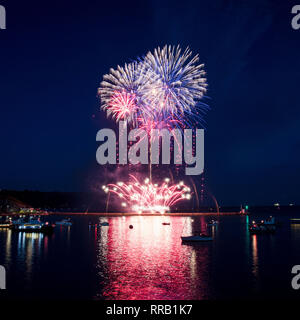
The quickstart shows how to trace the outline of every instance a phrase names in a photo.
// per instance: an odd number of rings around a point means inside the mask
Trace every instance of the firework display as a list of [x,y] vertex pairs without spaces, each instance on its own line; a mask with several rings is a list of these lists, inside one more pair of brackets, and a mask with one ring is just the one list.
[[[207,84],[205,76],[204,65],[199,63],[198,55],[193,56],[189,47],[184,50],[179,47],[165,45],[163,48],[158,48],[133,62],[110,70],[109,74],[104,75],[98,93],[101,100],[101,107],[107,115],[117,122],[126,121],[130,127],[144,129],[150,137],[153,129],[168,129],[166,130],[192,128],[196,125],[203,124],[203,115],[209,107],[201,101],[206,92]],[[149,171],[150,179],[146,179],[144,183],[140,183],[137,178],[131,176],[133,182],[128,184],[121,182],[102,187],[107,194],[113,193],[123,199],[122,206],[139,213],[148,212],[153,213],[157,212],[164,213],[170,211],[170,208],[180,201],[191,198],[190,189],[183,182],[169,186],[169,181],[159,185],[152,183],[152,171],[150,162]]]
[[170,179],[166,178],[164,182],[160,185],[152,183],[149,178],[144,179],[144,183],[140,183],[136,177],[132,175],[130,175],[132,181],[128,184],[121,182],[115,184],[103,185],[102,188],[106,194],[110,192],[118,196],[122,200],[121,207],[129,207],[133,211],[141,214],[146,212],[153,213],[159,213],[163,214],[170,210],[171,206],[173,206],[177,203],[184,200],[189,200],[191,197],[191,189],[185,185],[183,181],[177,184],[170,184]]
[[134,127],[146,126],[150,123],[160,124],[165,123],[165,127],[175,127],[179,128],[190,127],[194,122],[202,123],[202,115],[208,107],[201,100],[205,94],[207,85],[205,76],[204,65],[198,63],[199,59],[198,55],[192,57],[192,53],[188,47],[183,52],[179,46],[167,46],[155,49],[153,53],[149,52],[142,58],[135,62],[127,64],[123,67],[118,66],[116,70],[110,68],[110,73],[105,75],[98,91],[101,100],[102,108],[106,112],[108,117],[112,117],[115,121],[126,120]]

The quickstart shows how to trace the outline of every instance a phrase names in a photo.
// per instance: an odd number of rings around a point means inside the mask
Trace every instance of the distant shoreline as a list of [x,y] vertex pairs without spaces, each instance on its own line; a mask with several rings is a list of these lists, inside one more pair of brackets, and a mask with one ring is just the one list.
[[[48,213],[34,213],[32,214],[28,213],[25,215],[96,215],[106,217],[132,216],[201,216],[205,215],[203,216],[211,215],[209,216],[230,215],[245,215],[247,214],[242,214],[239,212],[220,212],[219,214],[216,212],[195,212],[177,213],[179,212],[161,214],[159,213],[143,213],[141,214],[133,212],[124,212],[120,213],[116,212],[115,213],[109,212],[110,213],[92,212],[50,212]],[[10,214],[4,213],[0,213],[1,216],[10,216],[21,215],[18,213]]]
[[223,215],[242,215],[241,213],[237,212],[220,212],[219,214],[215,212],[195,212],[177,213],[179,212],[161,214],[159,213],[143,213],[141,214],[133,212],[111,213],[87,212],[89,213],[66,213],[59,212],[55,213],[50,213],[50,215],[57,215],[55,214],[62,215],[94,215],[110,217],[127,216],[193,216],[212,215],[216,215],[214,216]]

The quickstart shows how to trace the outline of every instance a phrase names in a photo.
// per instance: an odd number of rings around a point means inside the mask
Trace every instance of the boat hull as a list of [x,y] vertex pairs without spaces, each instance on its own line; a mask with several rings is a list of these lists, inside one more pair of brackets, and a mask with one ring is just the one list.
[[249,229],[250,234],[271,234],[276,232],[276,227],[274,226],[261,226],[259,227],[255,227],[257,228],[251,227]]
[[18,232],[33,233],[40,233],[49,234],[53,233],[54,227],[51,225],[45,225],[40,228],[36,228],[28,226],[27,228],[20,228],[20,226],[16,225],[14,225],[10,228],[14,231]]
[[187,237],[181,237],[182,242],[206,242],[211,241],[214,239],[211,237],[207,237],[193,236],[189,236]]
[[0,229],[6,228],[10,228],[11,226],[11,224],[7,224],[3,223],[5,224],[0,224]]

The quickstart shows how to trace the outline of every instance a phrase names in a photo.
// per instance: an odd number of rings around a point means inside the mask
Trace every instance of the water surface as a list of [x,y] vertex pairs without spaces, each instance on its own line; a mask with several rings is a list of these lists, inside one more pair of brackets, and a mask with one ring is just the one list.
[[[182,245],[180,235],[188,235],[206,230],[206,223],[213,217],[207,216],[185,217],[146,217],[138,216],[105,218],[94,215],[71,216],[74,223],[72,227],[56,227],[53,236],[47,236],[42,234],[16,233],[9,230],[0,230],[0,264],[5,266],[7,273],[7,296],[11,298],[42,299],[214,299],[300,298],[300,292],[291,289],[291,270],[293,265],[300,264],[300,225],[290,223],[290,217],[281,212],[277,217],[283,224],[274,235],[249,235],[247,227],[249,222],[256,217],[238,216],[221,216],[219,226],[207,229],[214,237],[214,242],[191,245]],[[96,227],[88,225],[108,221],[109,227]],[[65,218],[61,215],[46,218],[54,222]],[[162,222],[170,222],[170,225],[162,225]],[[129,229],[129,225],[133,225],[133,229]]]

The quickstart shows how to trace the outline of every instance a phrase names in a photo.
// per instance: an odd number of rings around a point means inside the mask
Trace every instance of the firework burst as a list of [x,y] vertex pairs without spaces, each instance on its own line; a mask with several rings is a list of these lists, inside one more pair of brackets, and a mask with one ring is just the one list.
[[180,123],[189,126],[189,122],[193,120],[198,120],[207,107],[206,105],[200,102],[206,92],[207,85],[205,76],[204,65],[198,63],[199,59],[198,55],[192,57],[192,53],[188,47],[183,53],[179,46],[163,46],[165,47],[155,49],[154,52],[148,52],[143,61],[144,68],[150,75],[151,83],[146,84],[142,89],[144,100],[144,104],[154,110],[154,117],[162,121],[176,120]]
[[191,127],[194,122],[203,124],[203,114],[209,107],[200,101],[206,92],[206,82],[205,73],[203,69],[204,65],[199,63],[198,55],[192,57],[192,53],[188,47],[183,52],[179,46],[167,46],[155,49],[154,52],[148,52],[145,57],[137,62],[127,64],[123,67],[118,66],[116,70],[110,68],[110,73],[105,75],[98,91],[100,97],[103,110],[116,121],[125,120],[134,127],[140,126],[144,127],[150,123],[165,123],[164,127],[175,128]]
[[117,69],[110,69],[110,73],[103,76],[103,80],[100,85],[98,92],[101,100],[102,108],[106,112],[108,117],[112,117],[117,122],[121,120],[127,121],[135,126],[137,125],[137,119],[144,109],[140,108],[141,102],[141,89],[143,82],[147,81],[147,73],[143,69],[143,65],[134,61],[133,63],[127,64],[123,67],[118,66]]
[[119,182],[116,184],[110,184],[101,188],[107,193],[110,192],[118,196],[122,201],[121,205],[124,207],[129,207],[135,212],[140,213],[147,212],[154,213],[158,212],[162,214],[170,210],[170,207],[181,201],[190,199],[191,197],[190,188],[186,186],[183,181],[177,184],[169,184],[170,181],[167,177],[161,185],[151,183],[149,178],[145,179],[144,183],[140,183],[136,177],[130,174],[132,181],[128,185],[123,182]]
[[130,93],[124,90],[120,92],[117,91],[113,93],[107,105],[107,115],[110,116],[110,115],[118,122],[121,120],[125,120],[134,121],[132,118],[136,111],[137,106],[136,105],[136,96],[134,93]]

